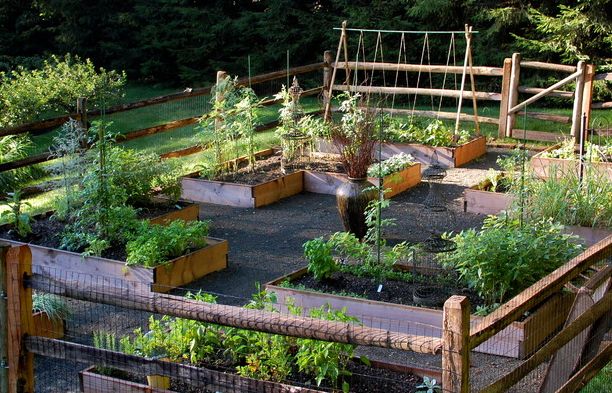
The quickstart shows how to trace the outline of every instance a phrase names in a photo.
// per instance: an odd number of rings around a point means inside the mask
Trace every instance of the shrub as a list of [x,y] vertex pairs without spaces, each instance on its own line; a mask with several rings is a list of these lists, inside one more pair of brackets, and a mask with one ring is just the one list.
[[163,264],[174,258],[181,256],[188,250],[192,250],[204,247],[206,243],[205,237],[208,235],[209,223],[205,221],[188,222],[187,223],[182,220],[176,220],[165,226],[150,224],[146,221],[142,223],[137,236],[132,240],[127,243],[127,265],[140,265],[148,267],[154,267],[158,265]]
[[451,238],[457,245],[456,251],[440,255],[440,259],[444,266],[453,268],[459,273],[461,278],[483,298],[487,305],[504,302],[566,262],[581,251],[581,246],[575,243],[576,236],[561,234],[561,226],[546,219],[523,225],[517,220],[512,220],[506,217],[488,216],[480,230],[471,229],[463,231]]

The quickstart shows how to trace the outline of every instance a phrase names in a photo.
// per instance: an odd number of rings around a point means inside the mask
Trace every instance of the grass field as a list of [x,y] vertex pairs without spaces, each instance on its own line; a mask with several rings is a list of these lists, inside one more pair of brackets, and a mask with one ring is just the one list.
[[580,392],[583,393],[599,393],[608,392],[612,391],[612,362],[606,365]]
[[[210,110],[210,96],[200,96],[187,99],[165,103],[108,115],[101,115],[102,119],[112,122],[111,130],[121,134],[189,117],[201,116]],[[193,146],[202,141],[197,136],[197,124],[188,126],[122,143],[120,145],[124,147],[146,152],[160,154]],[[131,85],[126,88],[126,93],[123,102],[131,102],[180,91],[172,88],[142,85]],[[518,117],[515,128],[542,131],[550,131],[569,135],[570,124],[560,124],[522,117]],[[205,151],[197,154],[175,159],[182,165],[184,174],[193,171],[197,165],[201,165],[210,160],[211,152]],[[34,146],[32,154],[49,151],[53,137],[58,134],[56,130],[33,138]],[[43,211],[52,205],[51,201],[57,194],[57,190],[48,195],[42,194],[29,199],[34,211]],[[265,123],[278,119],[279,104],[259,109],[260,122]],[[257,147],[264,148],[280,143],[271,131],[257,135]],[[481,116],[495,118],[499,117],[499,106],[495,105],[482,105],[478,110]],[[306,112],[321,109],[318,97],[304,97],[301,102]],[[572,109],[528,108],[528,111],[541,112],[569,116]],[[612,111],[595,111],[592,115],[605,124],[612,124]],[[497,125],[481,124],[481,132],[488,137],[498,137]],[[29,185],[35,185],[56,179],[52,174],[33,180]],[[462,113],[473,114],[471,105],[464,105]],[[461,128],[473,129],[473,122],[463,122]],[[432,110],[431,106],[418,105],[414,109],[425,110]],[[441,107],[441,111],[454,112],[456,107]],[[412,109],[412,104],[398,105],[395,108]],[[48,168],[53,162],[41,164],[43,168]],[[445,120],[448,125],[453,126],[455,121]]]

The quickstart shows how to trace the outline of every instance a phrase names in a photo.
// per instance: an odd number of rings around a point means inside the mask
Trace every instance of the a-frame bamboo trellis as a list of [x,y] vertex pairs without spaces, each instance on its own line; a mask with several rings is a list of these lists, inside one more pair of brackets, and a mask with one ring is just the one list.
[[[429,95],[433,96],[458,98],[458,105],[456,115],[451,116],[455,121],[455,132],[459,129],[460,118],[465,118],[461,113],[463,98],[472,98],[474,115],[468,117],[474,121],[476,134],[480,133],[478,114],[477,99],[486,94],[476,92],[471,49],[471,44],[473,31],[471,26],[465,25],[465,31],[402,31],[355,29],[347,29],[347,21],[343,21],[335,61],[332,65],[331,77],[327,84],[328,88],[324,93],[325,119],[329,120],[331,116],[333,91],[347,91],[355,93],[397,94]],[[348,46],[348,31],[356,31],[361,33],[370,32],[379,34],[384,33],[415,34],[455,34],[464,33],[466,40],[465,56],[463,66],[433,65],[416,64],[402,63],[399,58],[397,64],[375,61],[369,62],[364,58],[360,61],[349,61]],[[360,70],[373,72],[377,71],[416,72],[427,71],[431,73],[447,73],[462,74],[460,90],[411,87],[397,87],[397,78],[394,86],[357,86],[356,81],[351,85],[351,73],[354,69],[355,73]],[[428,115],[432,112],[389,108],[380,108],[385,112],[396,114],[415,115]],[[345,70],[345,80],[343,85],[335,84],[336,76],[338,68]],[[469,72],[472,91],[465,91],[465,79]],[[449,114],[438,111],[437,116],[449,119]],[[343,54],[344,61],[340,62],[340,55]]]

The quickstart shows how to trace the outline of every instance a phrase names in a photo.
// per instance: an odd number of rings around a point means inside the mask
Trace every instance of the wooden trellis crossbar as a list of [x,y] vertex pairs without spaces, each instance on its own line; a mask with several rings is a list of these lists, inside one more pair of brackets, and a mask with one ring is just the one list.
[[465,98],[470,98],[475,97],[482,100],[501,101],[501,96],[499,93],[485,92],[477,92],[442,89],[414,88],[406,87],[394,87],[372,86],[362,86],[332,85],[333,90],[342,91],[346,91],[362,93],[398,94],[412,94],[429,95],[447,97],[458,98],[462,96]]
[[[395,71],[422,72],[443,73],[462,74],[464,68],[460,66],[430,65],[406,64],[401,64],[378,62],[367,62],[346,62],[332,63],[331,66],[343,69],[348,67],[352,70],[364,70],[369,71],[373,70],[382,71]],[[491,76],[502,76],[502,68],[498,67],[474,66],[472,69],[474,75]]]

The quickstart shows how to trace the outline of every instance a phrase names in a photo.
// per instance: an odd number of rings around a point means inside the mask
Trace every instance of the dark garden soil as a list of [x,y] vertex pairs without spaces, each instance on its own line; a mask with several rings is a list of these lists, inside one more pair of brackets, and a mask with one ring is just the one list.
[[[417,300],[420,293],[432,291],[427,300],[433,302],[433,308],[442,308],[444,301],[452,295],[463,295],[469,298],[472,307],[483,304],[483,300],[472,291],[450,280],[443,283],[437,282],[434,277],[417,276],[413,282],[394,280],[386,280],[382,282],[372,278],[360,277],[344,272],[335,272],[331,278],[324,280],[316,280],[310,273],[291,281],[295,285],[299,285],[319,292],[336,293],[346,292],[353,293],[371,300],[414,306],[422,306],[422,303],[415,303],[413,294],[417,293]],[[380,283],[383,287],[378,291]]]
[[[205,277],[189,285],[191,291],[200,289],[218,295],[218,304],[244,305],[256,290],[256,283],[264,283],[304,267],[302,244],[308,240],[342,230],[335,204],[335,196],[303,193],[262,208],[248,209],[208,204],[201,204],[200,218],[212,221],[210,235],[230,240],[229,268]],[[449,169],[440,191],[450,210],[441,214],[433,214],[421,205],[430,190],[425,182],[395,197],[382,216],[396,219],[396,225],[386,229],[385,236],[391,244],[401,241],[418,242],[428,239],[433,231],[457,231],[480,226],[485,216],[463,212],[463,192],[465,188],[477,184],[486,178],[488,167],[497,168],[495,161],[500,154],[491,148],[485,157],[469,164],[464,168]],[[91,344],[91,332],[100,328],[126,335],[138,326],[146,326],[147,314],[121,308],[84,303],[67,323],[67,333],[70,340]],[[78,391],[77,373],[88,365],[36,356],[36,392]],[[472,357],[471,378],[476,387],[481,387],[507,372],[521,362],[513,359],[475,353]],[[358,354],[364,354],[371,358],[411,366],[440,368],[440,357],[409,352],[359,347]],[[414,381],[404,381],[394,387],[381,388],[385,393],[413,391]],[[524,391],[533,391],[529,378],[525,380]],[[360,380],[350,384],[355,387],[366,384]],[[185,292],[177,290],[172,293],[179,295]],[[380,379],[374,384],[384,386]],[[377,369],[376,376],[384,376]],[[59,232],[57,227],[52,232]]]
[[188,203],[184,202],[169,203],[165,202],[160,203],[156,203],[138,207],[138,217],[142,219],[149,219],[157,217],[172,212],[177,211],[189,205]]
[[[263,159],[257,160],[254,170],[250,172],[247,167],[240,168],[237,173],[228,174],[215,179],[218,181],[232,182],[241,184],[256,185],[279,178],[284,175],[281,170],[281,155],[278,153]],[[343,165],[332,157],[326,156],[313,157],[309,160],[295,163],[291,165],[291,169],[286,172],[289,173],[305,169],[323,172],[343,173]]]

